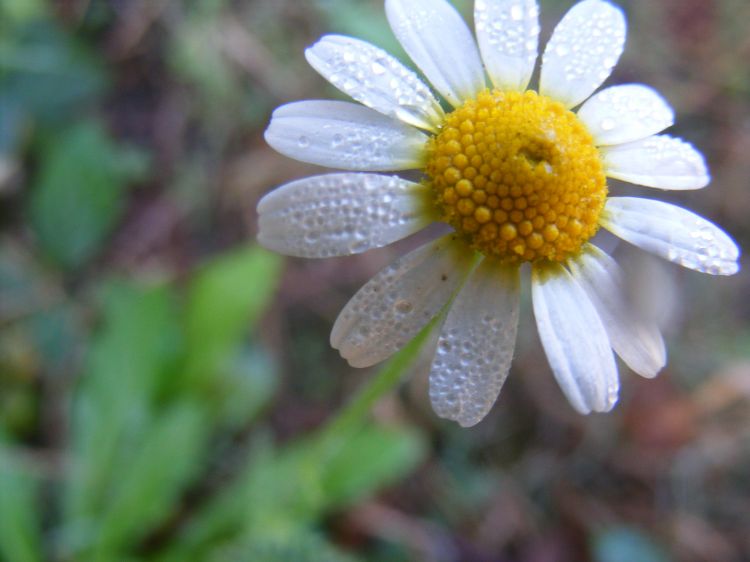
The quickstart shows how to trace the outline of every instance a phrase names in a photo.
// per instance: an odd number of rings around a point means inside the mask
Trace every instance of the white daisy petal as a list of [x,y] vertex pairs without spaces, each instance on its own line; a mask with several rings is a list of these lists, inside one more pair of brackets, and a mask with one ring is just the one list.
[[608,78],[622,53],[624,47],[626,32],[626,23],[624,15],[620,9],[606,1],[598,0],[583,0],[574,6],[558,24],[544,52],[540,82],[540,92],[561,102],[569,108],[576,106],[587,98]]
[[617,401],[619,385],[616,365],[607,335],[601,320],[585,291],[561,265],[556,264],[532,267],[532,300],[540,338],[555,376],[562,390],[575,409],[582,413],[609,411]]
[[392,171],[418,168],[422,164],[428,137],[418,130],[361,105],[339,101],[325,101],[311,100],[292,103],[279,107],[273,114],[271,122],[265,133],[265,138],[269,145],[282,154],[301,161],[328,167],[359,171]]
[[427,190],[424,186],[393,176],[369,174],[344,173],[310,177],[288,183],[267,194],[258,204],[259,222],[258,241],[266,248],[292,256],[312,258],[322,258],[360,253],[372,248],[381,247],[403,238],[425,227],[431,220],[424,207]]
[[435,87],[454,107],[458,107],[464,101],[474,97],[485,88],[484,72],[476,43],[469,29],[456,9],[445,0],[386,0],[385,6],[388,19],[395,35],[410,57]]
[[441,417],[454,420],[464,427],[469,427],[478,423],[485,417],[496,400],[509,371],[516,338],[520,293],[520,277],[518,268],[499,265],[495,260],[484,260],[467,281],[452,304],[446,320],[442,328],[429,378],[430,396],[434,410]]
[[709,184],[711,179],[703,156],[690,144],[680,139],[664,135],[657,135],[642,140],[616,146],[600,148],[608,176],[638,185],[673,190],[689,190],[702,188]]
[[495,87],[499,89],[521,91],[525,90],[532,75],[538,54],[539,18],[539,8],[536,0],[476,0],[474,10],[476,34],[484,63],[488,73]]
[[421,247],[402,257],[376,275],[356,293],[338,316],[331,334],[331,343],[353,367],[367,367],[385,359],[397,351],[412,339],[443,308],[471,268],[472,258],[455,245],[450,235]]
[[625,289],[623,283],[623,275],[615,260],[595,246],[588,244],[584,252],[569,263],[575,278],[588,295],[596,309],[608,334],[611,345],[628,366],[640,375],[650,378],[656,376],[666,363],[666,350],[662,336],[656,324],[636,317],[632,310],[624,301]]
[[619,237],[643,249],[687,268],[715,275],[732,275],[738,271],[739,248],[727,234],[715,225],[703,218],[683,208],[663,202],[635,197],[609,197],[601,221],[603,226]]
[[444,113],[439,103],[427,87],[416,74],[383,50],[364,41],[344,36],[328,35],[306,50],[305,55],[310,65],[337,88],[359,102],[383,114],[420,128],[435,131],[443,119]]
[[578,116],[590,131],[597,145],[615,145],[640,140],[659,133],[674,124],[674,112],[666,100],[654,89],[644,85],[630,84],[611,87],[603,90],[586,101],[578,112]]

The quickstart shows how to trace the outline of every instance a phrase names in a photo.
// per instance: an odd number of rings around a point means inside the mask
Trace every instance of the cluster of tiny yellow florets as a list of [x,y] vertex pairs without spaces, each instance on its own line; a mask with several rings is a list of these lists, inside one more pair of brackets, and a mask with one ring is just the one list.
[[439,133],[430,143],[427,170],[439,212],[474,249],[509,263],[544,260],[562,261],[578,253],[584,243],[596,233],[599,219],[607,194],[606,180],[600,156],[591,136],[581,121],[561,104],[532,91],[516,92],[485,91],[448,115]]

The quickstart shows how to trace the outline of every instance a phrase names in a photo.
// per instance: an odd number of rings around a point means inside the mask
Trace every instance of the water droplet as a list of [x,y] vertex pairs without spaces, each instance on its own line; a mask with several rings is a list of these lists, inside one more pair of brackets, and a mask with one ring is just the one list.
[[373,62],[371,66],[371,69],[374,75],[381,75],[385,73],[386,72],[386,68],[381,64],[377,62]]
[[310,141],[308,137],[304,136],[300,136],[298,140],[298,146],[301,148],[308,148],[310,145]]
[[395,308],[398,313],[402,314],[406,314],[412,311],[414,305],[410,301],[404,300],[398,300],[395,304]]
[[361,253],[367,250],[369,245],[366,240],[355,240],[349,244],[349,250],[353,253]]
[[511,19],[515,21],[520,21],[523,17],[523,10],[521,6],[519,5],[513,5],[511,8],[510,16],[511,14]]
[[610,118],[604,118],[600,124],[601,129],[605,131],[610,131],[615,128],[616,124],[614,120]]

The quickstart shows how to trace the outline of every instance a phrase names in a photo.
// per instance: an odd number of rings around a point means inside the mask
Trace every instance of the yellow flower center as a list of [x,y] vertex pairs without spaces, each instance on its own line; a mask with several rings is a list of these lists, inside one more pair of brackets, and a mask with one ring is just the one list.
[[562,261],[578,253],[584,243],[596,233],[607,194],[606,179],[599,153],[591,136],[581,121],[561,104],[532,91],[522,92],[485,91],[448,115],[439,133],[430,143],[427,170],[439,212],[474,249],[508,263],[544,260]]

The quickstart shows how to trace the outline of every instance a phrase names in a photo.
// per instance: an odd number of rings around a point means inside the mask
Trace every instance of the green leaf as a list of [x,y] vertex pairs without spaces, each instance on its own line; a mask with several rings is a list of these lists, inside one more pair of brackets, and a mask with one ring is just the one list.
[[95,550],[95,560],[121,560],[120,551],[134,545],[173,511],[181,495],[201,467],[200,456],[204,453],[207,434],[207,424],[200,405],[187,402],[164,412],[143,437],[142,445],[132,453],[128,461],[128,469],[116,486],[106,507],[99,517],[100,522]]
[[334,455],[324,469],[321,483],[324,496],[330,506],[346,505],[356,502],[401,479],[417,467],[426,458],[427,448],[424,439],[418,432],[404,428],[386,428],[375,426],[365,428],[351,438],[336,455]]
[[113,229],[123,210],[125,189],[128,183],[142,175],[146,168],[145,158],[139,153],[117,146],[97,122],[85,121],[57,135],[42,153],[41,168],[34,183],[29,208],[31,222],[41,246],[50,257],[64,267],[71,268],[81,265],[97,253],[101,245]]
[[[183,532],[186,551],[205,548],[222,538],[226,540],[244,536],[253,538],[290,536],[312,527],[326,511],[353,503],[399,480],[411,471],[424,459],[426,448],[423,438],[417,433],[404,429],[389,429],[368,425],[350,438],[334,453],[320,447],[319,435],[311,436],[280,450],[268,446],[257,449],[239,479],[201,513]],[[177,554],[173,560],[181,560]]]
[[[262,481],[268,469],[273,471],[275,467],[282,468],[275,463],[277,456],[268,436],[264,433],[259,433],[251,447],[247,462],[235,480],[230,482],[199,511],[195,513],[182,529],[172,547],[159,558],[159,562],[184,562],[192,560],[200,561],[205,560],[210,550],[216,545],[228,543],[243,535],[244,530],[255,526],[255,520],[250,518],[253,513],[262,512],[267,504],[263,496],[254,493],[256,483]],[[275,488],[269,491],[270,496],[274,493]],[[273,507],[274,500],[270,502]]]
[[14,23],[22,23],[39,17],[44,14],[44,7],[43,0],[4,0],[0,5],[0,18],[5,18]]
[[[0,91],[16,102],[30,115],[45,124],[58,124],[75,116],[76,110],[85,106],[102,93],[107,82],[103,64],[94,53],[49,20],[34,20],[23,26],[11,29],[0,37]],[[21,21],[35,15],[34,3],[27,0],[14,0],[10,8],[13,12],[12,16]]]
[[69,371],[82,347],[84,335],[82,331],[80,312],[72,303],[63,302],[41,310],[19,324],[29,334],[38,363],[44,367],[44,375],[53,376],[61,375]]
[[629,562],[633,561],[644,562],[668,562],[670,558],[659,545],[654,542],[647,534],[635,528],[623,526],[609,529],[596,535],[593,546],[594,559],[598,562]]
[[220,423],[227,429],[235,429],[240,428],[252,420],[270,400],[275,392],[278,385],[277,371],[274,363],[268,355],[258,348],[250,348],[239,355],[223,373],[216,379],[219,409],[218,415]]
[[204,560],[217,544],[232,544],[242,540],[252,540],[295,536],[310,528],[323,511],[326,501],[322,494],[320,459],[312,452],[319,450],[314,444],[315,438],[310,437],[278,451],[267,439],[257,439],[249,458],[237,479],[231,483],[188,523],[180,534],[178,545],[164,558],[164,562],[182,562],[186,560]]
[[210,562],[322,562],[355,562],[356,558],[343,553],[321,537],[310,533],[299,533],[281,538],[263,538],[241,542],[235,545],[219,549],[209,558]]
[[242,537],[251,538],[292,536],[313,526],[327,509],[355,501],[400,478],[414,468],[424,457],[426,448],[422,438],[416,433],[403,429],[385,429],[367,425],[366,420],[373,402],[395,386],[413,362],[431,330],[431,324],[411,343],[388,362],[350,402],[345,409],[320,431],[280,450],[276,450],[267,440],[258,441],[240,476],[190,521],[180,532],[178,544],[161,558],[161,562],[203,560],[213,544],[235,541]]
[[216,373],[234,359],[248,331],[253,328],[268,304],[276,288],[280,275],[282,261],[279,256],[256,247],[247,247],[227,254],[206,265],[196,276],[189,287],[185,323],[188,354],[184,383],[198,390],[204,390],[206,384],[210,384]]
[[73,544],[89,541],[86,521],[94,519],[105,503],[115,482],[128,471],[132,448],[140,443],[150,426],[152,405],[161,382],[176,362],[180,347],[177,319],[173,296],[167,288],[144,289],[122,284],[111,284],[104,293],[103,324],[89,351],[86,371],[74,399],[72,430],[72,453],[76,461],[72,466],[64,493],[66,518],[75,536],[70,539]]
[[[39,509],[37,493],[38,482],[18,467],[13,466],[11,456],[4,450],[0,448],[0,559],[16,562],[41,562],[43,558],[41,550],[42,544],[39,523],[37,516]],[[5,443],[0,438],[0,447],[4,447]]]
[[[3,119],[0,129],[0,166],[5,166],[6,170],[11,164],[11,159],[16,153],[23,137],[25,123],[24,122],[24,114],[21,108],[17,102],[6,95],[0,93],[0,113]],[[7,181],[8,176],[8,172],[0,168],[0,194],[5,188],[3,182]]]
[[[177,300],[171,288],[167,286],[139,286],[121,282],[112,282],[103,289],[103,325],[90,351],[88,373],[82,389],[84,394],[95,394],[95,398],[103,408],[110,409],[117,403],[126,403],[131,410],[135,404],[149,405],[156,398],[162,382],[173,369],[183,349],[181,338]],[[113,387],[120,389],[120,397],[111,391]]]

